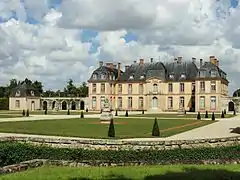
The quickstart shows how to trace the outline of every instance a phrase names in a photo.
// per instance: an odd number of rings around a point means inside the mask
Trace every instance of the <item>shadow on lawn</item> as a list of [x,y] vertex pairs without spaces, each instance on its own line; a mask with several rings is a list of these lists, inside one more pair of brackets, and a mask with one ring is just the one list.
[[233,133],[240,134],[240,127],[235,127],[237,128],[229,128],[231,129],[231,133]]
[[[193,168],[187,168],[182,172],[171,172],[171,171],[164,173],[166,174],[154,175],[146,176],[142,179],[145,180],[192,180],[239,180],[240,178],[240,172],[236,172],[224,170],[211,170],[209,169],[201,170]],[[111,176],[103,177],[103,179],[108,180],[134,180],[128,178],[123,175],[109,175]],[[68,179],[69,180],[92,180],[94,179],[86,178],[77,177]]]

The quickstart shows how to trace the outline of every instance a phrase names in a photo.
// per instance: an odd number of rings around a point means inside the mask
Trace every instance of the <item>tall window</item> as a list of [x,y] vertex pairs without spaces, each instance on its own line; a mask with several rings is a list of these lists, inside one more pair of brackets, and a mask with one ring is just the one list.
[[180,92],[184,92],[184,83],[180,83]]
[[211,105],[210,103],[211,110],[216,110],[216,96],[211,96]]
[[205,92],[205,83],[206,82],[202,81],[200,83],[200,92]]
[[184,97],[180,97],[180,108],[184,108]]
[[96,93],[96,84],[93,84],[92,89],[92,93]]
[[202,110],[206,109],[205,108],[205,97],[204,96],[200,96],[199,108]]
[[101,80],[105,80],[106,79],[106,75],[105,74],[101,74]]
[[139,109],[143,109],[143,97],[139,97]]
[[132,97],[128,97],[128,108],[131,109],[132,107]]
[[212,92],[216,92],[216,81],[211,81],[211,90]]
[[168,90],[169,92],[173,92],[173,85],[174,84],[170,83],[168,85]]
[[192,91],[195,91],[195,82],[193,82],[192,85]]
[[105,93],[105,84],[103,82],[101,85],[101,93]]
[[132,84],[128,84],[128,94],[132,94]]
[[100,105],[102,110],[103,107],[104,108],[105,97],[103,96],[101,96],[100,104],[101,103]]
[[143,94],[143,84],[139,84],[139,94]]
[[216,70],[212,70],[210,73],[211,77],[216,77],[217,75],[217,71]]
[[118,108],[121,109],[122,107],[122,97],[118,97]]
[[155,84],[153,86],[153,92],[158,92],[158,86],[159,85]]
[[92,98],[92,108],[95,109],[96,107],[96,97],[94,95]]
[[118,93],[121,94],[122,92],[122,84],[118,84]]
[[16,100],[15,104],[15,108],[20,108],[20,100]]
[[168,109],[172,109],[173,107],[173,98],[172,97],[168,97]]

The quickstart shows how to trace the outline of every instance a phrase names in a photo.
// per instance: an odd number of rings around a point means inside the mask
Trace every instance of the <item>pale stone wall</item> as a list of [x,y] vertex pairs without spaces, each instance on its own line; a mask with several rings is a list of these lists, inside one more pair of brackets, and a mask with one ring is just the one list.
[[[27,110],[27,109],[31,111],[38,110],[40,109],[40,98],[38,97],[10,97],[9,100],[9,110]],[[18,108],[16,105],[16,101],[19,100],[20,104],[20,105]]]

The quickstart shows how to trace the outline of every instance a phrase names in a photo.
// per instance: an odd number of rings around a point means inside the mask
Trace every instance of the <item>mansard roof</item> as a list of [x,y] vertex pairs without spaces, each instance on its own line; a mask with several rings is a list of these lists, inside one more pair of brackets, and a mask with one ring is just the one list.
[[24,82],[24,83],[21,84],[11,90],[10,97],[25,97],[29,96],[36,97],[40,97],[40,92],[39,92],[33,87],[29,85]]

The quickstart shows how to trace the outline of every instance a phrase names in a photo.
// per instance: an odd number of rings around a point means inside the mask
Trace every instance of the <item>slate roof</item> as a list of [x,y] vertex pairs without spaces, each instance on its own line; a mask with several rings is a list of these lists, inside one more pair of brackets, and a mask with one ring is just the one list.
[[18,86],[12,89],[11,94],[10,92],[10,97],[25,97],[29,96],[36,97],[40,97],[40,93],[34,88],[30,86],[25,83],[24,83],[22,84],[21,84]]
[[[93,72],[89,80],[92,81],[96,81],[101,80],[101,74],[104,74],[108,76],[106,76],[106,80],[109,80],[109,76],[108,75],[113,75],[115,78],[116,80],[118,76],[118,70],[115,68],[111,68],[103,65],[103,66],[100,67],[93,71]],[[97,77],[95,80],[93,77],[94,74],[98,76]],[[122,71],[121,72],[122,74]]]

